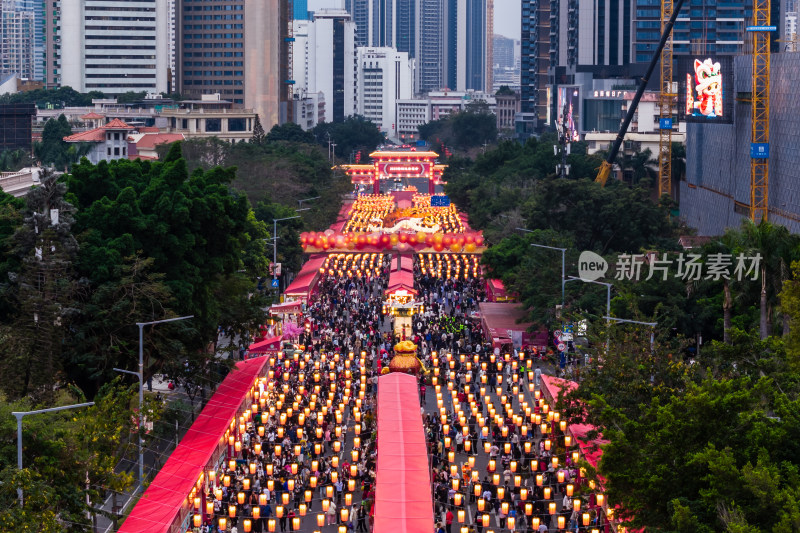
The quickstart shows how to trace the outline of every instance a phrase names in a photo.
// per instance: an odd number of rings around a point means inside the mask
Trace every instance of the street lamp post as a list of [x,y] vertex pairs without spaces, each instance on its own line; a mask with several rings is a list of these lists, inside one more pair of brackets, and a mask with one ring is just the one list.
[[143,490],[143,453],[141,432],[143,423],[143,371],[144,367],[143,362],[143,330],[144,326],[184,320],[194,318],[193,315],[153,321],[136,323],[139,329],[139,349],[138,351],[139,361],[138,365],[139,371],[135,372],[123,369],[114,368],[115,371],[128,374],[137,375],[139,382],[139,394],[138,427],[137,438],[138,460],[138,489]]
[[594,280],[587,280],[577,277],[573,276],[569,276],[567,280],[564,282],[565,284],[571,281],[582,281],[585,283],[592,283],[606,286],[607,292],[606,318],[608,324],[610,315],[610,295],[612,283],[608,282],[602,282]]
[[[92,406],[96,404],[93,401],[84,403],[45,409],[23,412],[12,412],[11,414],[17,418],[17,465],[19,470],[22,470],[23,466],[22,449],[23,451],[22,436],[22,420],[24,416],[51,412],[55,412],[64,410]],[[17,490],[19,502],[19,506],[23,507],[23,493],[22,488],[18,488]]]
[[[277,232],[277,222],[294,219],[301,218],[300,214],[295,216],[273,219],[273,261],[273,280],[277,279],[277,273],[275,267],[277,263],[277,243],[278,239]],[[302,208],[295,211],[298,212],[310,210],[310,208]]]

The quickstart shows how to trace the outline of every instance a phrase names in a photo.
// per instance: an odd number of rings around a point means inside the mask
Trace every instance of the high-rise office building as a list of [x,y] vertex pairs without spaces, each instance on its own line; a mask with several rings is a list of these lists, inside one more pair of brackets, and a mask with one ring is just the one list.
[[322,9],[314,12],[313,20],[305,23],[295,21],[295,50],[294,57],[295,89],[297,93],[322,93],[325,104],[325,120],[338,122],[355,113],[357,108],[356,93],[356,65],[355,24],[351,21],[348,11],[334,9]]
[[411,99],[413,92],[414,60],[409,60],[407,52],[399,52],[392,48],[380,48],[365,47],[358,48],[357,71],[358,113],[376,124],[381,130],[393,137],[396,135],[397,99]]
[[198,98],[202,95],[218,93],[225,99],[256,111],[265,130],[292,117],[290,92],[288,86],[290,69],[288,48],[291,44],[288,40],[289,21],[292,16],[284,0],[177,0],[176,12],[177,26],[177,90],[189,98]]
[[176,69],[176,0],[167,0],[168,26],[169,70],[167,81],[168,87],[168,92],[171,93],[175,91]]
[[[522,0],[521,63],[522,112],[534,114],[541,123],[546,122],[548,103],[547,91],[558,85],[577,83],[579,79],[615,78],[632,79],[642,75],[661,37],[660,0]],[[745,29],[752,17],[752,0],[694,0],[684,5],[673,30],[673,54],[676,60],[682,56],[706,56],[737,55],[746,51],[747,33]],[[784,2],[773,0],[771,19],[777,22],[785,11]],[[784,25],[778,25],[780,34],[773,34],[774,39],[781,37]],[[777,51],[780,45],[773,40],[773,51]]]
[[109,94],[118,94],[130,91],[163,92],[167,90],[167,74],[169,57],[167,0],[144,0],[134,3],[121,2],[114,0],[61,0],[60,35],[60,84],[71,87],[80,92],[96,90]]
[[504,36],[495,34],[493,37],[493,46],[494,50],[493,59],[494,66],[502,69],[509,68],[514,68],[515,64],[515,40]]
[[444,83],[452,74],[448,70],[447,52],[454,49],[448,36],[445,32],[447,15],[445,6],[454,0],[417,0],[415,46],[417,57],[417,85],[414,90],[418,93],[425,93],[438,90],[444,87]]
[[34,51],[35,17],[34,11],[22,8],[15,0],[3,0],[0,4],[0,72],[7,73],[13,73],[22,78],[34,79],[35,75],[35,55]]
[[457,43],[457,75],[456,90],[461,91],[470,90],[483,91],[486,87],[486,63],[489,50],[487,42],[487,0],[458,0],[457,5],[458,34]]
[[536,122],[545,120],[548,102],[546,88],[549,81],[548,70],[550,63],[550,0],[521,0],[521,101],[520,105],[522,113],[526,115],[526,121],[536,126]]
[[308,20],[308,0],[293,0],[293,20]]

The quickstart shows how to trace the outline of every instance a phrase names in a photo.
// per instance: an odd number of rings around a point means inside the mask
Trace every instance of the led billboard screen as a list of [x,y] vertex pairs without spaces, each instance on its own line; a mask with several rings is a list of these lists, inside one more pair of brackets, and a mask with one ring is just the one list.
[[683,57],[678,60],[675,71],[680,82],[679,93],[679,110],[680,119],[687,122],[706,123],[732,123],[733,103],[733,62],[731,57],[727,56],[711,57],[702,56],[698,57]]
[[560,131],[565,123],[569,141],[579,141],[580,107],[580,86],[559,86],[557,90],[558,91],[557,106],[557,127]]

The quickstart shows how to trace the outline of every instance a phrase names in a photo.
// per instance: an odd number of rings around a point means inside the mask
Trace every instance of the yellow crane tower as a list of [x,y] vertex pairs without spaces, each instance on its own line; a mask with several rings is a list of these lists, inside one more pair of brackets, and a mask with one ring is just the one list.
[[751,160],[751,200],[750,215],[753,222],[757,223],[768,218],[769,150],[770,63],[770,22],[771,0],[754,0],[753,13],[753,28],[748,28],[753,37],[753,58],[752,97],[751,101],[752,117]]
[[[672,141],[672,105],[676,95],[673,90],[672,84],[673,72],[673,39],[670,31],[661,54],[660,64],[661,68],[661,87],[659,99],[660,114],[659,129],[659,153],[658,157],[659,171],[658,191],[659,197],[664,194],[671,195],[671,182],[672,172],[671,163]],[[661,30],[663,35],[673,14],[673,0],[661,0]]]

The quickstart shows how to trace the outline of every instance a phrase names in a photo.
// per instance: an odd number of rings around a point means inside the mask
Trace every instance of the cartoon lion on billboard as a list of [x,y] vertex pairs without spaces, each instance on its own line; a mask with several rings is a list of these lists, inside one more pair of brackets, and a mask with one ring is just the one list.
[[687,83],[686,114],[699,117],[713,118],[722,116],[723,112],[722,79],[720,62],[714,62],[709,58],[702,62],[696,58],[694,64],[694,83],[691,74],[687,74]]

